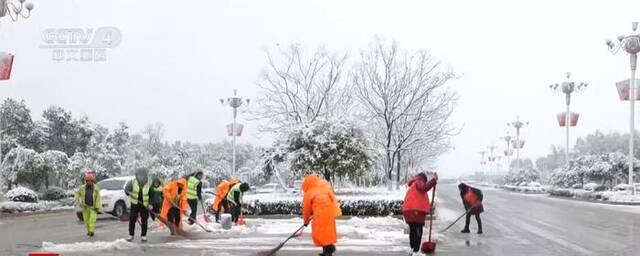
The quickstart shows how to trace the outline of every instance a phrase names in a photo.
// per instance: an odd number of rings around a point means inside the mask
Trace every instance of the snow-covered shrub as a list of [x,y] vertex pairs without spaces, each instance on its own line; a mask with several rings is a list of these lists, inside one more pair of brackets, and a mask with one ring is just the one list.
[[594,183],[588,183],[583,186],[583,189],[587,191],[602,191],[606,190],[606,187],[600,184]]
[[37,195],[34,191],[24,187],[17,187],[15,188],[10,190],[6,193],[5,198],[10,201],[19,202],[36,202],[38,201],[38,197]]
[[573,197],[574,195],[573,190],[569,189],[559,188],[553,188],[549,190],[549,194],[553,196],[569,197]]
[[36,203],[30,202],[18,202],[8,201],[0,203],[0,212],[4,213],[8,213],[35,212],[42,212],[60,210],[73,209],[74,205],[68,201],[74,201],[68,198],[61,201],[51,201],[41,200]]
[[15,202],[3,202],[0,206],[0,212],[7,213],[33,212],[37,211],[41,208],[40,207],[38,203],[37,203]]
[[58,200],[62,199],[66,197],[66,191],[58,187],[50,187],[43,192],[42,195],[41,199],[46,200]]
[[[402,200],[347,200],[343,201],[339,200],[343,216],[379,216],[398,215],[402,214]],[[253,201],[245,205],[244,209],[244,213],[248,215],[301,215],[301,204],[299,201],[291,200],[282,200],[284,201],[267,202]]]
[[367,141],[362,131],[351,124],[343,120],[333,120],[331,121],[317,121],[299,128],[291,134],[288,140],[288,151],[290,155],[292,171],[297,174],[304,175],[315,173],[322,176],[328,180],[332,177],[348,177],[353,178],[363,176],[369,169],[370,165],[370,159],[367,153]]
[[630,189],[634,186],[627,184],[619,184],[614,187],[615,192],[616,191],[625,191]]

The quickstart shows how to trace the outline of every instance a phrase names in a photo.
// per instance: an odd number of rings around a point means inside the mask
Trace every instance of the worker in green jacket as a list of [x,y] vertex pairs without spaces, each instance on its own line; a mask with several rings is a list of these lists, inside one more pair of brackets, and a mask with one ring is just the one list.
[[243,194],[249,190],[250,188],[249,184],[245,183],[240,183],[231,187],[227,195],[226,199],[229,206],[231,208],[232,222],[237,223],[241,214],[242,206],[242,200]]
[[204,175],[202,171],[199,171],[187,177],[187,201],[191,211],[188,221],[189,225],[195,224],[193,220],[196,220],[198,204],[198,200],[202,200],[202,183],[201,181]]
[[151,217],[155,222],[156,217],[160,216],[160,212],[162,205],[163,201],[163,197],[162,193],[163,187],[162,181],[157,177],[155,177],[152,182],[151,189],[149,193],[150,198],[150,202],[153,208],[151,213]]
[[87,236],[93,237],[95,233],[97,215],[100,210],[101,205],[100,198],[100,188],[95,184],[95,175],[87,171],[84,175],[85,184],[81,186],[76,190],[75,195],[75,200],[80,206],[82,210],[83,221],[84,221],[87,231]]

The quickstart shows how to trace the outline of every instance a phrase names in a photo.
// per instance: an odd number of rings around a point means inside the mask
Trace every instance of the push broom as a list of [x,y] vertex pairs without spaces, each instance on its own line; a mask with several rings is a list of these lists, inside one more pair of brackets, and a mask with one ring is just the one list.
[[299,236],[299,234],[305,227],[303,224],[302,226],[286,239],[277,246],[275,248],[265,251],[261,251],[257,253],[257,256],[272,256],[286,244],[290,239],[294,237]]
[[426,253],[430,254],[435,252],[436,244],[432,239],[432,231],[433,217],[433,213],[435,198],[436,185],[434,185],[432,195],[431,207],[430,212],[429,234],[428,241],[421,244],[421,250],[425,253]]

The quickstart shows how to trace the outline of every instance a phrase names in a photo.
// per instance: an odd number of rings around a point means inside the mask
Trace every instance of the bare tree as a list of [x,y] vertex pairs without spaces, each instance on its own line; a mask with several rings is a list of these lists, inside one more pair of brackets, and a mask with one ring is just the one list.
[[299,45],[292,45],[285,50],[281,50],[276,58],[270,52],[266,51],[268,65],[263,72],[261,79],[258,84],[261,90],[261,95],[257,101],[257,108],[251,111],[255,118],[264,121],[261,130],[272,132],[281,131],[294,125],[310,123],[319,119],[336,116],[345,113],[350,104],[350,96],[344,82],[343,73],[344,66],[347,55],[329,53],[325,48],[320,47],[308,57]]
[[163,123],[157,122],[147,125],[141,133],[145,136],[144,146],[147,151],[151,156],[155,156],[159,155],[163,147],[163,141],[165,132],[165,128]]
[[419,50],[412,53],[398,50],[396,42],[388,44],[377,38],[371,45],[368,51],[362,51],[360,62],[354,68],[352,80],[360,104],[371,122],[369,126],[376,144],[384,150],[386,157],[385,165],[390,189],[394,167],[397,163],[397,182],[400,176],[401,152],[415,147],[428,145],[434,148],[454,132],[449,125],[449,118],[452,112],[456,97],[454,93],[447,89],[447,81],[454,77],[450,70],[442,71],[441,64],[424,50]]

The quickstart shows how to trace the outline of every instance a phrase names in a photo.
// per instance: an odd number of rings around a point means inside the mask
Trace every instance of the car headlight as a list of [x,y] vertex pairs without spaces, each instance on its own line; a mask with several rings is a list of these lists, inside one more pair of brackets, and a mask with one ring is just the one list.
[[114,196],[110,195],[105,195],[101,197],[101,198],[105,200],[109,200]]

